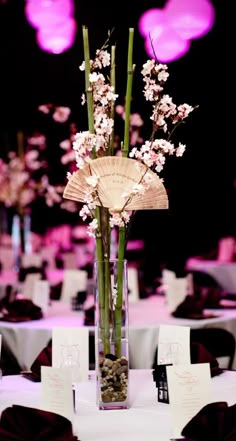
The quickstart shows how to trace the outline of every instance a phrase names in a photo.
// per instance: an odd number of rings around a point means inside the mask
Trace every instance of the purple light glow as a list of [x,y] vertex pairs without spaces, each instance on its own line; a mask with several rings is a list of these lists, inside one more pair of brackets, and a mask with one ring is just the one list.
[[199,38],[209,32],[212,27],[214,23],[215,15],[215,11],[213,5],[207,0],[168,0],[165,9],[166,17],[168,25],[172,27],[182,38],[188,39],[192,39]]
[[27,0],[25,7],[25,14],[28,21],[31,26],[37,29],[41,27],[48,27],[60,25],[62,21],[72,16],[74,12],[74,6],[73,1],[69,0]]
[[213,26],[215,18],[215,11],[213,6],[209,0],[167,0],[166,4],[164,8],[153,8],[143,13],[138,24],[140,34],[145,38],[145,47],[146,51],[150,57],[154,58],[154,51],[159,62],[169,62],[181,57],[190,49],[190,39],[199,38],[206,34]]
[[181,57],[189,50],[190,46],[190,41],[182,39],[173,29],[169,28],[165,28],[157,38],[151,35],[152,42],[151,43],[150,38],[146,38],[145,43],[145,49],[148,54],[151,58],[156,58],[160,62],[165,63],[176,60]]
[[47,52],[55,54],[59,54],[69,49],[74,43],[77,29],[77,25],[74,18],[70,18],[70,19],[66,21],[58,27],[50,28],[46,28],[38,29],[36,36],[37,43],[41,49]]
[[154,8],[149,10],[148,10],[143,14],[142,15],[139,21],[138,26],[140,34],[145,38],[149,36],[151,30],[155,29],[155,35],[157,36],[159,32],[161,32],[163,29],[165,25],[166,21],[164,10],[163,10],[159,8]]

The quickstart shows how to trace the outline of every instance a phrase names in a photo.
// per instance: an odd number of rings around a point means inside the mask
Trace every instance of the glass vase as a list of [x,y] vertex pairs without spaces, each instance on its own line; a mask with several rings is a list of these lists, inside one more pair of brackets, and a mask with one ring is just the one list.
[[95,314],[95,338],[96,378],[97,388],[96,395],[98,408],[102,410],[115,409],[127,409],[129,406],[128,391],[129,381],[129,356],[128,333],[128,296],[127,263],[126,259],[121,261],[114,259],[105,261],[96,261],[94,269],[94,278],[96,291]]

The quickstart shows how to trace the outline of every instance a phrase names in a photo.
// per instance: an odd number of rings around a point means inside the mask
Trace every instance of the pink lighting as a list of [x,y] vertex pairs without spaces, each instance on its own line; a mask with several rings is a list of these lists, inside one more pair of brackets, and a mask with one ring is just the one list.
[[168,62],[173,61],[181,57],[189,50],[190,46],[190,41],[182,39],[173,29],[166,27],[156,39],[155,36],[152,40],[152,45],[150,39],[151,38],[146,38],[145,43],[145,47],[146,51],[151,58],[157,58],[158,61],[164,63]]
[[38,29],[36,37],[39,47],[43,50],[47,52],[55,54],[59,54],[67,50],[71,47],[74,42],[76,34],[77,28],[76,22],[74,18],[70,18],[70,19],[66,21],[58,27],[52,28],[44,28]]
[[157,37],[157,33],[162,31],[165,25],[165,17],[164,10],[163,10],[159,8],[152,8],[154,9],[147,10],[141,17],[138,24],[140,34],[145,38],[149,36],[151,30],[155,28],[155,34]]
[[213,6],[209,0],[167,0],[166,5],[162,8],[153,8],[144,12],[140,19],[138,24],[140,34],[145,38],[145,48],[149,56],[153,58],[156,57],[159,62],[169,62],[181,57],[190,49],[190,40],[202,37],[213,27],[215,17],[215,11]]
[[63,21],[68,18],[72,16],[74,12],[74,6],[72,0],[27,0],[25,7],[25,14],[27,19],[31,26],[35,27],[37,29],[43,26],[44,27],[59,25]]
[[192,39],[199,38],[209,32],[213,25],[215,17],[215,12],[212,4],[207,0],[169,0],[165,7],[165,11],[168,23],[182,38],[188,39]]

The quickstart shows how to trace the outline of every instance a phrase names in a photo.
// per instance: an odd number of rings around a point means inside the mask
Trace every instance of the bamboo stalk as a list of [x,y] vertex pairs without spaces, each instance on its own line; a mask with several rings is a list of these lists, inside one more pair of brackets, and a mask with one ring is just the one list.
[[131,102],[132,94],[133,76],[135,65],[133,65],[133,47],[134,33],[134,29],[130,27],[129,32],[128,52],[127,69],[127,83],[126,87],[125,108],[125,119],[124,138],[124,142],[122,146],[122,156],[126,157],[128,156],[129,148],[130,126],[130,116]]
[[[110,84],[113,88],[114,94],[115,92],[116,85],[115,70],[116,65],[115,62],[115,50],[116,50],[115,46],[112,46],[111,51],[111,65],[110,80]],[[110,139],[109,153],[110,155],[114,155],[114,124],[113,127],[112,133]],[[113,103],[112,105],[110,117],[114,120],[115,110],[115,104]]]
[[[125,254],[126,240],[126,227],[119,227],[118,259],[117,300],[116,306],[115,316],[116,354],[119,357],[121,354],[121,342],[122,320],[123,287],[123,263]],[[129,149],[129,137],[131,98],[132,93],[133,75],[134,70],[133,63],[133,49],[134,29],[130,27],[129,32],[128,52],[127,69],[127,83],[126,90],[125,113],[125,121],[124,138],[124,142],[122,146],[122,156],[127,157]]]

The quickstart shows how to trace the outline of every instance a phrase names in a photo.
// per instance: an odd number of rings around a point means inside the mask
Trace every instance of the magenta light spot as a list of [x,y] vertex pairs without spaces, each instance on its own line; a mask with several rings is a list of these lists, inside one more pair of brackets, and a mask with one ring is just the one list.
[[66,21],[58,27],[52,28],[44,28],[38,29],[36,36],[37,43],[41,49],[47,52],[55,54],[59,54],[69,49],[74,43],[77,29],[77,25],[74,18],[70,18],[70,19]]
[[191,39],[199,38],[205,35],[212,27],[214,23],[215,17],[215,11],[213,5],[207,0],[169,0],[165,6],[166,18],[168,23],[182,38]]
[[160,62],[165,63],[176,60],[181,57],[189,50],[190,46],[190,41],[183,39],[172,29],[167,27],[162,32],[157,38],[155,36],[150,38],[146,38],[145,43],[145,47],[146,51],[151,58],[156,58]]
[[165,15],[163,10],[159,8],[152,8],[154,9],[147,10],[141,17],[138,24],[139,31],[142,36],[146,38],[149,34],[152,29],[155,28],[155,32],[157,36],[157,33],[162,31],[164,26],[165,26]]
[[[149,56],[155,58],[154,51],[158,61],[165,62],[172,61],[185,55],[189,49],[191,40],[197,38],[204,36],[213,26],[215,18],[215,11],[213,6],[209,0],[167,0],[166,5],[162,8],[153,8],[144,12],[140,18],[138,25],[140,34],[145,38],[145,48]],[[150,35],[152,42],[150,41]]]
[[37,29],[43,26],[44,27],[59,25],[63,21],[68,18],[72,16],[74,12],[74,5],[73,1],[69,0],[27,0],[25,7],[25,14],[28,21],[31,26]]

